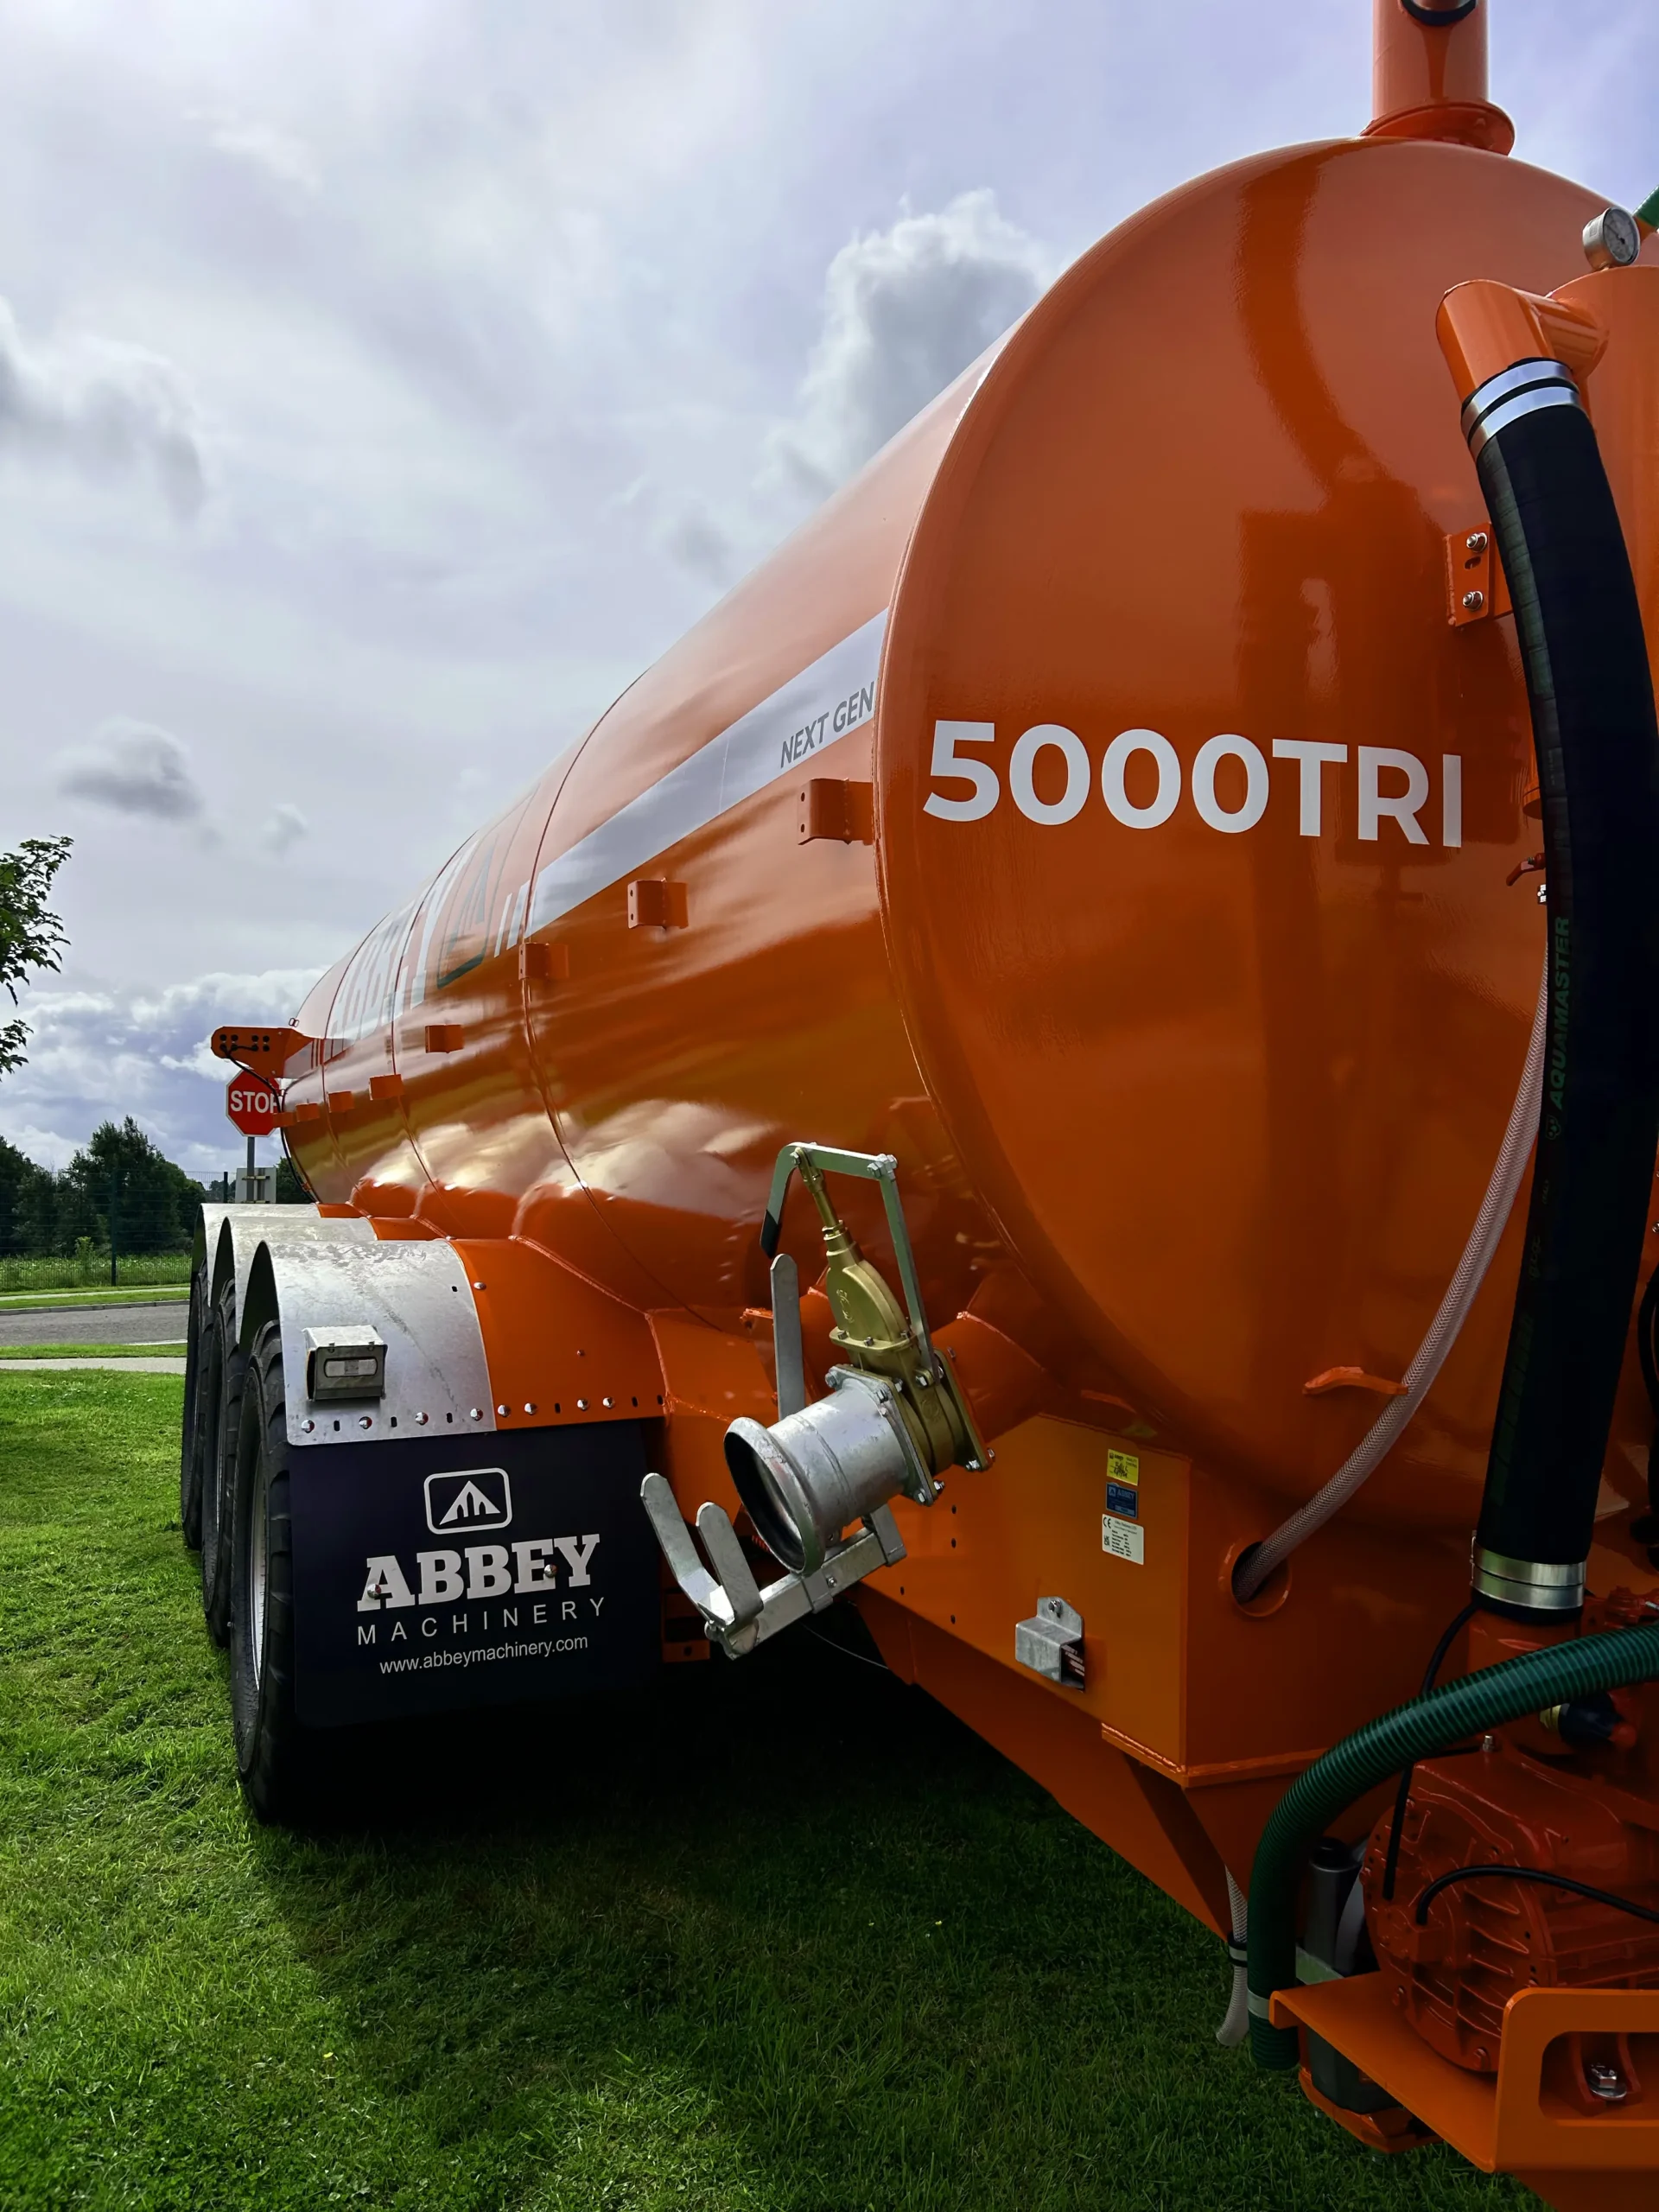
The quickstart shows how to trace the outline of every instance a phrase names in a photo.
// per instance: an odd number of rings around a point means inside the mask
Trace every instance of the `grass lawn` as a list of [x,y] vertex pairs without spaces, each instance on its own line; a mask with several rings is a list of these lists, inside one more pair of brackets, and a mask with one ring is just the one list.
[[93,1294],[124,1288],[188,1285],[192,1263],[189,1253],[118,1259],[118,1285],[110,1285],[108,1254],[86,1267],[73,1258],[43,1257],[0,1257],[0,1294],[82,1290]]
[[1016,2212],[1512,2207],[1535,2202],[1437,2149],[1386,2162],[1363,2151],[1306,2107],[1294,2086],[1214,2044],[1226,1980],[1218,1944],[924,1696],[798,1630],[751,1661],[671,1669],[651,1696],[378,1736],[345,1746],[352,1802],[337,1827],[301,1838],[251,1826],[233,1783],[223,1662],[207,1644],[176,1522],[177,1381],[168,1377],[27,1375],[0,1378],[0,2195],[8,2212],[359,2206],[475,2212]]

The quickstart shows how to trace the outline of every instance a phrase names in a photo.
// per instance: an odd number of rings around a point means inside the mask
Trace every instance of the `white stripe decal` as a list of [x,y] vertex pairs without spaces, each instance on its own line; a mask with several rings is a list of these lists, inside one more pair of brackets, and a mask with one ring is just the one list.
[[887,613],[882,611],[539,870],[527,929],[532,932],[568,912],[777,779],[793,772],[808,756],[872,719],[876,677]]

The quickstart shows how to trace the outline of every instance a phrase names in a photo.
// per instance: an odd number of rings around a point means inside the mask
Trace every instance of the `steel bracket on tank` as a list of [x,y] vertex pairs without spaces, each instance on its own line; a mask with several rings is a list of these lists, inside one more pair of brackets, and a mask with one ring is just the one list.
[[931,1346],[910,1238],[897,1188],[897,1160],[893,1154],[868,1155],[811,1142],[798,1142],[784,1147],[776,1161],[760,1240],[769,1262],[776,1254],[780,1235],[784,1205],[791,1179],[804,1166],[879,1183],[912,1332],[925,1352],[931,1353]]
[[824,1610],[867,1574],[905,1558],[906,1548],[888,1506],[877,1506],[865,1517],[857,1533],[832,1548],[820,1567],[810,1574],[788,1573],[763,1587],[759,1585],[728,1516],[715,1502],[705,1503],[697,1513],[695,1541],[665,1478],[653,1471],[644,1478],[640,1496],[661,1548],[680,1589],[699,1611],[709,1641],[732,1657],[738,1658],[799,1619]]
[[[898,1269],[919,1382],[948,1396],[968,1445],[959,1464],[970,1471],[982,1471],[990,1459],[967,1400],[932,1344],[908,1229],[898,1189],[898,1161],[893,1154],[870,1155],[810,1141],[791,1143],[779,1150],[759,1240],[771,1264],[773,1325],[780,1417],[806,1403],[798,1311],[798,1286],[794,1262],[778,1252],[785,1201],[791,1179],[798,1173],[821,1193],[823,1175],[834,1173],[878,1184]],[[914,1493],[924,1502],[931,1500],[931,1487]],[[856,1351],[851,1355],[858,1364],[865,1363]]]

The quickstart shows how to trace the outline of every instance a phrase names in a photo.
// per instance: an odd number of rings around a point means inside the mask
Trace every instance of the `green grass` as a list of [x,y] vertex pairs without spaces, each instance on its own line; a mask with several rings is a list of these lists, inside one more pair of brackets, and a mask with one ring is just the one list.
[[233,1785],[223,1663],[207,1644],[175,1518],[176,1380],[43,1374],[0,1379],[0,2194],[10,2212],[366,2206],[457,2212],[1065,2212],[1515,2207],[1533,2201],[1436,2149],[1380,2161],[1212,2037],[1226,1980],[1218,1944],[919,1693],[797,1630],[749,1662],[671,1669],[651,1695],[384,1735],[349,1746],[352,1796],[332,1830],[299,1837],[251,1826]]
[[110,1285],[108,1253],[87,1264],[74,1258],[0,1256],[0,1293],[143,1287],[188,1284],[192,1265],[189,1253],[118,1258],[118,1286]]
[[34,1346],[23,1345],[0,1346],[0,1361],[26,1359],[107,1357],[118,1359],[184,1356],[185,1342],[181,1338],[174,1343],[160,1342],[129,1345],[105,1344],[70,1344],[54,1342]]
[[0,1312],[61,1312],[133,1306],[170,1305],[182,1306],[188,1303],[188,1285],[178,1287],[162,1286],[140,1290],[118,1290],[0,1294]]

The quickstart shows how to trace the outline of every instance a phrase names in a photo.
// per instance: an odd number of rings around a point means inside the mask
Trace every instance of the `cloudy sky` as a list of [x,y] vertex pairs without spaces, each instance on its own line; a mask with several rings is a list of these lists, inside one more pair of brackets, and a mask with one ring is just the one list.
[[[64,831],[77,840],[57,899],[73,940],[62,972],[26,994],[32,1064],[0,1085],[0,1133],[56,1166],[107,1112],[132,1112],[176,1158],[204,1175],[236,1156],[204,1036],[215,1020],[287,1016],[316,974],[591,721],[630,679],[1106,229],[1185,176],[1263,146],[1354,130],[1369,114],[1368,0],[0,0],[0,842]],[[1495,94],[1518,119],[1521,153],[1633,205],[1659,182],[1659,11],[1644,0],[1492,0]]]

